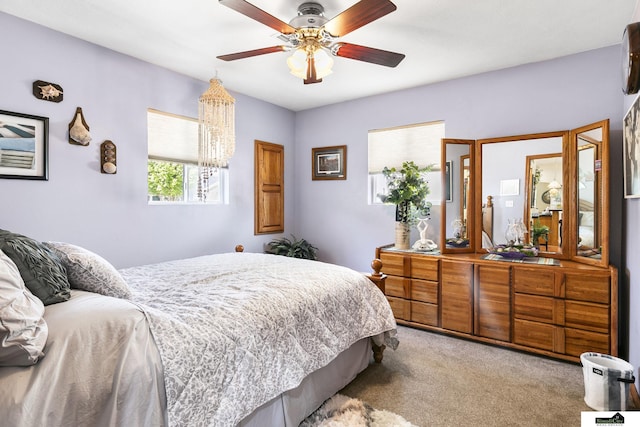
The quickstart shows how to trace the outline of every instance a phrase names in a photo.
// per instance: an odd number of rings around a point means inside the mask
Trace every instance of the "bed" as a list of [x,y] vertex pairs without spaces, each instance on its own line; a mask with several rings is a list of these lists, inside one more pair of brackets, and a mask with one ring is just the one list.
[[[372,360],[371,348],[397,347],[395,320],[383,293],[362,274],[336,265],[272,255],[241,252],[206,256],[117,270],[97,254],[67,243],[29,241],[52,264],[60,263],[69,283],[69,289],[54,289],[52,296],[63,300],[46,304],[22,264],[13,262],[17,253],[0,231],[0,287],[14,285],[16,300],[23,298],[22,305],[36,308],[30,322],[20,324],[27,344],[38,344],[45,330],[45,346],[31,350],[25,363],[1,362],[7,339],[0,348],[0,367],[0,387],[0,418],[5,425],[20,426],[295,426],[366,367]],[[59,276],[49,268],[47,276]],[[9,316],[0,309],[3,322]]]

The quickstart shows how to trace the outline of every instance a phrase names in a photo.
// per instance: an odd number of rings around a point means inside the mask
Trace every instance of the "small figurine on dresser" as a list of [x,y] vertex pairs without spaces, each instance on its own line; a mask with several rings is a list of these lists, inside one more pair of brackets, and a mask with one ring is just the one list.
[[431,251],[437,249],[437,244],[432,240],[426,238],[426,234],[428,227],[427,221],[431,218],[419,218],[418,221],[417,228],[420,234],[420,239],[416,241],[412,247],[414,250],[423,251]]

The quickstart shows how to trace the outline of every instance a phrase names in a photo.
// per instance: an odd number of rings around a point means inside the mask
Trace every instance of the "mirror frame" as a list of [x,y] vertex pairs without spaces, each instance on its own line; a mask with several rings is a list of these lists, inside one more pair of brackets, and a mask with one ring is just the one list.
[[[609,158],[609,120],[600,121],[571,130],[571,144],[572,180],[574,184],[573,191],[571,197],[574,211],[573,220],[574,224],[572,228],[575,232],[572,244],[573,260],[582,263],[603,267],[609,267],[609,187],[610,183]],[[600,259],[596,259],[578,255],[577,250],[579,230],[579,223],[578,219],[579,211],[578,183],[579,175],[578,152],[579,148],[579,134],[593,130],[602,128],[602,140],[599,155],[600,167],[596,190],[598,198],[598,204],[594,213],[598,216],[599,222],[599,234],[601,250],[601,255]]]
[[[475,163],[476,159],[475,153],[476,147],[476,140],[443,138],[441,141],[441,151],[442,179],[443,187],[441,205],[441,228],[440,233],[441,253],[472,253],[476,251],[476,239],[475,226],[476,228],[475,213],[476,206],[475,199],[475,188],[477,179]],[[467,234],[469,241],[469,246],[457,248],[453,247],[447,247],[446,242],[447,238],[446,233],[447,229],[446,200],[445,189],[446,171],[444,166],[447,160],[446,148],[447,144],[456,145],[467,145],[469,149],[468,153],[469,163],[469,188],[467,202]],[[460,179],[460,189],[457,193],[461,209],[462,207],[463,175],[463,169],[461,164],[459,173]]]
[[[570,131],[556,131],[550,132],[491,138],[477,140],[476,158],[475,199],[475,208],[477,209],[481,207],[478,202],[482,203],[483,198],[482,185],[482,160],[483,145],[488,144],[524,141],[535,139],[554,138],[562,138],[562,154],[571,153],[573,148],[570,144]],[[574,213],[574,204],[568,201],[574,198],[564,196],[562,201],[563,211],[563,224],[561,237],[563,244],[558,252],[541,252],[541,256],[552,258],[570,259],[573,251],[575,254],[574,243],[574,239],[571,231],[578,230],[575,228]],[[570,160],[572,156],[569,155],[564,158],[562,167],[563,183],[567,195],[571,195],[575,194],[575,183],[572,172],[572,164]],[[482,240],[482,216],[477,215],[474,226],[475,230],[475,239],[477,243]],[[475,250],[479,253],[487,253],[479,244]],[[523,177],[527,172],[523,169]]]
[[[562,243],[562,253],[543,253],[543,256],[562,259],[569,259],[577,262],[605,268],[609,267],[609,230],[610,142],[610,130],[609,119],[600,121],[571,130],[476,140],[442,139],[443,191],[444,196],[444,165],[446,161],[445,142],[470,144],[470,152],[475,154],[471,156],[471,204],[474,230],[470,237],[470,248],[475,248],[475,253],[486,253],[481,244],[483,219],[480,214],[483,210],[482,181],[482,144],[504,142],[551,137],[562,137],[563,212]],[[578,192],[578,158],[579,134],[602,128],[602,138],[599,163],[599,178],[597,183],[598,201],[597,210],[601,247],[601,257],[597,259],[578,255],[579,207]],[[441,223],[441,234],[442,252],[473,252],[467,248],[446,248],[446,216],[443,212]],[[491,210],[491,195],[486,202]]]

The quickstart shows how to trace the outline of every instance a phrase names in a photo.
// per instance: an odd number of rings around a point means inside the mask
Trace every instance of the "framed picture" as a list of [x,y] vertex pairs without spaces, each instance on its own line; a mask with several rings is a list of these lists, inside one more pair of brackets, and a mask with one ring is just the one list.
[[328,147],[312,148],[312,180],[346,180],[346,162],[347,148],[346,144],[341,146],[334,146]]
[[509,180],[500,180],[500,196],[519,196],[519,179],[511,179]]
[[624,192],[625,198],[640,198],[640,135],[637,134],[640,130],[640,113],[639,98],[636,99],[624,118],[623,125],[623,149],[624,157],[623,161],[624,177]]
[[446,161],[445,166],[445,202],[453,202],[452,187],[453,161]]
[[0,178],[43,180],[48,180],[48,118],[0,110]]

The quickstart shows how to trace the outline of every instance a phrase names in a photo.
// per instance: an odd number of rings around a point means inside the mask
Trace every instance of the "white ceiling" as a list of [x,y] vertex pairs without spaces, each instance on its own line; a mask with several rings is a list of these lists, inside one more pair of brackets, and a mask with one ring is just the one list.
[[[334,72],[319,84],[307,85],[289,73],[286,63],[287,53],[281,52],[228,62],[215,59],[219,55],[283,44],[274,30],[220,4],[215,0],[54,0],[0,0],[0,10],[74,36],[204,81],[217,74],[228,89],[297,111],[348,100],[562,56],[621,43],[622,31],[632,18],[637,0],[395,0],[397,10],[341,38],[342,41],[406,54],[406,58],[395,69],[344,58],[335,58]],[[285,22],[296,16],[297,6],[305,0],[249,0],[253,4]],[[357,0],[318,0],[325,8],[325,16],[331,18],[354,4]]]

